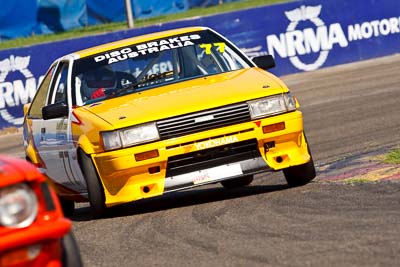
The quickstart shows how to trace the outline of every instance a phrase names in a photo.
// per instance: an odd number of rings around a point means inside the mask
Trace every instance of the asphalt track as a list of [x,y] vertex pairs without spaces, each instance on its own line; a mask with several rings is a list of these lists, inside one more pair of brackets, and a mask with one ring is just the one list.
[[[219,185],[212,185],[123,206],[113,210],[110,217],[93,221],[89,216],[87,205],[80,205],[72,219],[75,234],[79,244],[85,266],[325,266],[398,266],[400,259],[400,165],[381,164],[381,155],[400,144],[400,55],[393,56],[282,77],[300,101],[305,120],[305,127],[317,167],[318,176],[311,184],[296,188],[288,188],[281,172],[261,175],[248,187],[232,190],[225,190]],[[0,136],[0,152],[23,157],[20,133]]]

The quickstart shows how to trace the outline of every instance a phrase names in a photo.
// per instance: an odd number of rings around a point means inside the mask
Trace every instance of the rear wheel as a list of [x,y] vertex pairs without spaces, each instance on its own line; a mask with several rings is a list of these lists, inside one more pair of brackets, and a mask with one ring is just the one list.
[[246,176],[229,180],[226,180],[221,182],[222,186],[228,189],[229,189],[246,186],[250,184],[253,180],[253,175],[248,175],[250,176]]
[[104,189],[97,174],[97,172],[92,161],[91,157],[80,150],[79,155],[80,163],[81,167],[87,186],[89,200],[93,217],[98,218],[102,217],[106,211],[105,200]]
[[78,246],[74,236],[71,231],[69,233],[62,238],[62,263],[63,267],[79,267],[83,266]]

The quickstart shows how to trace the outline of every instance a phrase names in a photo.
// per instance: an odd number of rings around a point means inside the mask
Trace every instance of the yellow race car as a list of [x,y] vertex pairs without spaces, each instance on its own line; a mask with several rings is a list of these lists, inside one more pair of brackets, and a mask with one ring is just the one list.
[[282,170],[290,186],[304,185],[315,177],[315,169],[303,129],[302,113],[298,109],[298,104],[284,83],[275,76],[264,70],[275,66],[272,56],[261,56],[251,60],[233,44],[211,29],[203,27],[190,27],[139,36],[95,47],[64,56],[53,63],[42,81],[32,102],[24,106],[24,141],[26,158],[46,173],[61,199],[66,214],[73,213],[74,202],[89,200],[94,217],[102,216],[108,207],[196,186],[219,182],[226,188],[245,186],[251,183],[255,174],[270,171]]

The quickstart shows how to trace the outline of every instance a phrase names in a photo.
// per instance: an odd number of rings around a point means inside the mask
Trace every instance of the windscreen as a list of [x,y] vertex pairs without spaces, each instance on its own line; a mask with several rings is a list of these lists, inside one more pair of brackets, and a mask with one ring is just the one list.
[[230,44],[211,31],[206,30],[163,38],[119,48],[77,60],[73,67],[72,83],[77,105],[83,105],[110,98],[152,89],[169,84],[237,70],[249,67],[247,59]]

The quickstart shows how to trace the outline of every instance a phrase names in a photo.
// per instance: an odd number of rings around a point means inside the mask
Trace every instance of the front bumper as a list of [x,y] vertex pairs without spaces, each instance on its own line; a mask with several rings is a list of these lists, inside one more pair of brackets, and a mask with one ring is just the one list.
[[33,266],[54,267],[62,265],[61,259],[62,255],[61,240],[70,230],[71,226],[71,222],[64,218],[58,218],[58,219],[45,222],[46,223],[34,223],[30,226],[23,229],[17,229],[6,234],[0,238],[0,266],[8,267],[9,266]]
[[[303,164],[310,160],[303,132],[302,114],[299,110],[284,114],[197,133],[143,145],[91,155],[96,167],[101,181],[105,190],[106,205],[111,206],[136,200],[160,195],[167,192],[219,181],[270,170],[280,170],[292,166]],[[235,159],[235,145],[244,142],[249,142],[254,140],[255,152],[248,155],[243,151],[243,155]],[[159,151],[156,157],[136,162],[135,155],[154,150]],[[285,124],[285,129],[264,133],[262,127],[282,122]],[[172,161],[177,158],[176,167],[180,162],[187,167],[184,172],[177,172],[171,171]],[[208,152],[216,150],[218,155],[223,155],[218,160],[213,159],[213,154],[207,156]],[[234,151],[227,154],[224,150]],[[230,175],[228,169],[234,170]],[[188,154],[190,159],[185,158]]]
[[23,229],[17,229],[9,233],[7,233],[6,238],[0,238],[0,251],[10,250],[18,247],[30,245],[48,241],[49,240],[53,240],[60,239],[70,231],[71,227],[71,223],[68,219],[62,218],[41,223],[34,223],[28,227]]
[[174,191],[181,190],[201,185],[218,182],[223,180],[236,178],[247,175],[251,175],[271,170],[262,157],[257,158],[249,159],[238,162],[231,163],[222,165],[215,167],[208,168],[179,175],[175,176],[170,176],[165,178],[165,182],[164,187],[165,192],[170,192]]

